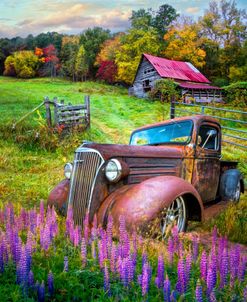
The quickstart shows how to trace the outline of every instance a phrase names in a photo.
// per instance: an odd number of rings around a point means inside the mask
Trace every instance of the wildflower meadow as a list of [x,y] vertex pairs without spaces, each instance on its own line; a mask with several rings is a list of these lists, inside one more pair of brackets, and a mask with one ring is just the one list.
[[165,240],[146,239],[135,233],[129,234],[126,229],[124,216],[120,217],[119,226],[119,236],[115,237],[113,231],[113,220],[110,215],[106,229],[98,227],[96,217],[91,225],[87,214],[82,228],[73,223],[73,211],[69,207],[67,218],[59,218],[53,208],[46,209],[42,201],[38,210],[34,209],[28,210],[22,209],[16,211],[11,203],[0,210],[0,301],[149,301],[243,301],[247,301],[247,276],[246,272],[247,256],[243,253],[240,245],[229,245],[226,237],[221,237],[214,228],[210,246],[202,246],[194,236],[192,241],[181,239],[175,226],[172,230],[170,237]]

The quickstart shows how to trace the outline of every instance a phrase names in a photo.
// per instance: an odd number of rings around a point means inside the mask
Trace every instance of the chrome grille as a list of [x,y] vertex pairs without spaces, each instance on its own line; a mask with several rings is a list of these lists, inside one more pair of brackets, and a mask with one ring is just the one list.
[[72,205],[73,211],[73,215],[75,224],[82,225],[87,210],[90,211],[90,207],[92,196],[93,190],[95,185],[95,181],[99,170],[104,162],[103,158],[97,150],[82,147],[76,150],[71,181],[69,197],[69,204]]

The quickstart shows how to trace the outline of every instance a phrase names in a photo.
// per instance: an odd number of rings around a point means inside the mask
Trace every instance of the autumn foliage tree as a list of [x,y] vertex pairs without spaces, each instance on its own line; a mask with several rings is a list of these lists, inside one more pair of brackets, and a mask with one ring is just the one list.
[[15,75],[20,78],[33,78],[36,74],[37,70],[39,66],[39,61],[37,56],[31,51],[18,51],[20,52],[15,52],[14,54],[7,57],[5,61],[5,68],[4,75],[11,76],[15,76]]
[[205,61],[206,53],[201,46],[202,42],[198,34],[199,29],[196,25],[192,24],[193,25],[186,25],[181,28],[177,27],[173,27],[165,34],[164,39],[167,45],[163,55],[167,58],[180,61],[186,61],[191,63],[197,67],[200,68],[204,66],[206,62]]

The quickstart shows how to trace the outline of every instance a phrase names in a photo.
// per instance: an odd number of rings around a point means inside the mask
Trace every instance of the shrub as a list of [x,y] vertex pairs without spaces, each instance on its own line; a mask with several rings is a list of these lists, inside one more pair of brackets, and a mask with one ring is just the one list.
[[162,79],[155,81],[155,83],[153,89],[149,92],[149,96],[151,99],[155,99],[160,98],[160,99],[163,103],[164,101],[169,102],[172,96],[178,97],[178,92],[176,89],[177,85],[173,80],[169,79]]
[[234,105],[242,106],[246,106],[247,104],[247,82],[238,82],[234,83],[224,87],[222,88],[225,90],[227,98],[227,102],[231,102],[235,104]]

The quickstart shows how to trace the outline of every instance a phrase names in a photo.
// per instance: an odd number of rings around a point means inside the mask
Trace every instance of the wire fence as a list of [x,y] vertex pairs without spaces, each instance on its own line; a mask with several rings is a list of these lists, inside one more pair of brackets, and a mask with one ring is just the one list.
[[176,117],[190,115],[198,115],[198,114],[212,117],[217,119],[220,121],[222,129],[222,141],[223,143],[237,146],[241,148],[247,149],[247,111],[236,110],[215,106],[202,105],[191,103],[176,102],[173,98],[171,101],[170,114],[171,119]]

